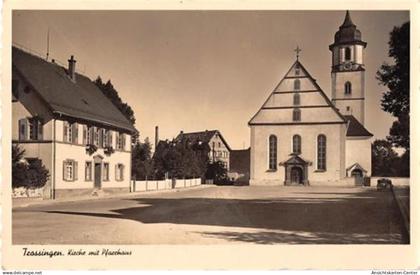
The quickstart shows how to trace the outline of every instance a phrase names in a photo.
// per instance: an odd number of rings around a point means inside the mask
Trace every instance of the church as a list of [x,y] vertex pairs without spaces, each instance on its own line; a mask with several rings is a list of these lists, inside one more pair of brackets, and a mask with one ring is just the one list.
[[299,60],[299,48],[296,49],[296,60],[262,106],[249,122],[251,137],[250,168],[250,185],[339,185],[352,184],[361,185],[364,178],[369,177],[371,173],[371,141],[373,136],[365,127],[365,68],[363,58],[363,52],[367,45],[362,39],[360,31],[352,21],[348,10],[344,21],[335,34],[334,43],[329,46],[332,55],[331,78],[331,98],[328,97]]

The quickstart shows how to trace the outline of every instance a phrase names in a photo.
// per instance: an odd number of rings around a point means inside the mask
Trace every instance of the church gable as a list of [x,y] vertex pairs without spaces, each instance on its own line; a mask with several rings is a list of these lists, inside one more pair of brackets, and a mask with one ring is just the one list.
[[249,125],[268,124],[266,125],[277,124],[314,124],[345,123],[345,119],[342,116],[335,108],[331,102],[300,62],[296,61],[289,70],[254,117],[250,120]]

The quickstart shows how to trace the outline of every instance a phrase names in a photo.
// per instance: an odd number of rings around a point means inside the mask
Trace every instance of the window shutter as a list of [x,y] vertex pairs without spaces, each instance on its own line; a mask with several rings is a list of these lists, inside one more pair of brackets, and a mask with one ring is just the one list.
[[25,118],[19,120],[19,140],[27,140],[28,130],[28,120]]
[[71,125],[72,129],[72,143],[73,143],[77,144],[78,142],[78,123],[74,123]]
[[85,145],[87,144],[87,126],[85,125],[83,125],[82,141],[82,144]]
[[38,120],[37,122],[38,130],[37,129],[38,133],[38,140],[43,140],[43,124],[42,120]]
[[119,181],[117,180],[119,180],[118,173],[118,164],[116,164],[115,167],[115,180]]
[[99,129],[98,133],[99,135],[99,147],[102,148],[103,146],[103,129]]
[[68,141],[68,126],[69,126],[67,122],[65,120],[63,123],[63,141],[66,142]]
[[124,174],[125,166],[123,165],[121,165],[120,176],[120,180],[124,180]]
[[122,148],[120,149],[125,150],[125,146],[126,140],[125,134],[122,134]]
[[66,168],[65,170],[66,166],[66,161],[63,161],[63,180],[67,180],[66,175]]
[[112,130],[109,130],[108,135],[109,135],[108,140],[109,146],[112,147],[113,147],[112,132],[113,134]]
[[78,162],[74,161],[73,162],[73,181],[77,181],[78,179]]

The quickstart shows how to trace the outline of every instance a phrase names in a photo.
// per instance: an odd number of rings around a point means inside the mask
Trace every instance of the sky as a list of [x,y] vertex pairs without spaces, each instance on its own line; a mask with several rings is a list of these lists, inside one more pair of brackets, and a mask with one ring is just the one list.
[[[259,109],[296,59],[294,50],[298,44],[302,50],[299,59],[327,95],[331,96],[331,53],[328,48],[345,16],[345,11],[98,11],[21,11],[13,11],[12,26],[12,42],[21,47],[45,58],[47,50],[47,34],[49,28],[49,56],[65,66],[70,55],[75,55],[77,70],[93,80],[99,75],[104,81],[110,79],[123,101],[127,102],[135,111],[136,127],[140,132],[141,140],[148,136],[153,145],[155,126],[159,126],[159,139],[172,139],[181,131],[188,132],[218,129],[233,149],[249,148],[250,132],[247,122]],[[409,20],[409,11],[350,11],[352,19],[362,33],[362,39],[368,43],[365,52],[366,84],[365,107],[366,112],[365,127],[378,138],[383,138],[388,134],[394,118],[380,109],[380,100],[386,88],[380,85],[375,77],[377,70],[383,62],[393,62],[388,56],[389,33],[393,28]]]

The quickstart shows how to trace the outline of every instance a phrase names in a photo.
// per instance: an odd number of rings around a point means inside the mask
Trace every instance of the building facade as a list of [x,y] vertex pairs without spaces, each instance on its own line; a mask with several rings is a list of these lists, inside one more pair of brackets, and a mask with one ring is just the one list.
[[202,142],[207,143],[210,149],[209,154],[209,161],[212,162],[218,161],[222,162],[226,169],[229,171],[230,166],[229,165],[230,154],[231,148],[218,130],[206,130],[206,131],[186,133],[185,134],[182,130],[176,138],[177,141],[183,139],[188,140],[191,142]]
[[347,177],[354,177],[360,182],[364,176],[370,176],[371,166],[371,134],[364,128],[364,77],[363,50],[367,44],[361,40],[361,33],[352,22],[348,11],[344,21],[336,34],[334,42],[330,47],[332,54],[332,99],[328,98],[316,81],[297,58],[286,74],[256,114],[248,121],[251,129],[250,176],[250,184],[338,184]]
[[130,188],[131,162],[131,135],[136,132],[135,128],[122,114],[102,93],[91,80],[75,71],[75,61],[73,57],[69,61],[69,67],[65,68],[53,62],[49,62],[14,47],[12,53],[12,142],[25,150],[25,157],[27,161],[40,160],[49,171],[50,177],[43,191],[44,198],[56,198],[69,195],[85,195],[94,194],[101,190],[105,190],[109,192],[128,192]]

